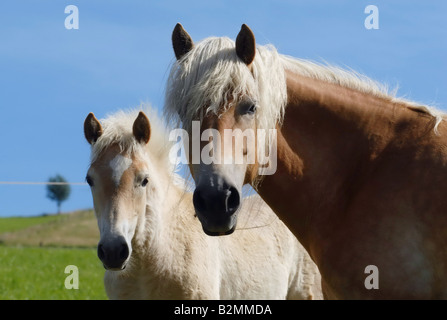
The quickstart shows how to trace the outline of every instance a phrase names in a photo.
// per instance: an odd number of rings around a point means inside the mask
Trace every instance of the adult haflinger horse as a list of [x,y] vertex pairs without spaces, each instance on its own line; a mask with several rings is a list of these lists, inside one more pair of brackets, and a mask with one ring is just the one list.
[[[241,202],[240,191],[244,183],[254,184],[260,195],[297,237],[317,264],[322,276],[323,290],[327,298],[447,298],[447,130],[442,114],[434,109],[399,99],[387,93],[383,87],[366,77],[334,67],[322,65],[278,54],[272,46],[256,46],[253,32],[244,24],[235,42],[227,38],[208,38],[196,44],[179,23],[172,34],[173,45],[177,60],[173,66],[168,80],[165,107],[166,116],[178,119],[186,130],[191,131],[192,121],[199,120],[201,133],[208,129],[216,130],[223,138],[225,129],[235,130],[276,129],[276,160],[275,173],[259,177],[257,164],[201,161],[189,165],[195,181],[194,205],[205,232],[211,235],[230,233],[235,228],[237,212]],[[231,160],[233,137],[219,141],[229,152],[219,156]],[[261,145],[245,143],[242,154],[259,153],[253,149]],[[204,150],[205,138],[201,137],[199,152]]]
[[322,299],[321,280],[317,267],[295,237],[259,197],[248,197],[248,202],[241,210],[241,217],[246,230],[238,229],[232,237],[218,238],[208,237],[202,232],[200,224],[194,216],[191,193],[186,191],[185,181],[176,174],[168,156],[172,142],[168,141],[168,133],[155,113],[148,108],[152,124],[143,112],[119,112],[100,122],[90,113],[83,124],[86,138],[92,146],[91,163],[86,180],[90,184],[100,233],[98,256],[106,269],[104,281],[107,294],[112,299],[315,299]]

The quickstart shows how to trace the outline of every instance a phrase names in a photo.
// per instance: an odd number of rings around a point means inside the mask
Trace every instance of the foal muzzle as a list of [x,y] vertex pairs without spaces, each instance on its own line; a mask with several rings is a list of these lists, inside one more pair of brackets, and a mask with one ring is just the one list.
[[98,257],[102,262],[105,269],[110,270],[116,271],[123,270],[126,266],[130,253],[129,247],[124,237],[119,236],[114,238],[110,239],[101,240],[98,245],[97,251]]

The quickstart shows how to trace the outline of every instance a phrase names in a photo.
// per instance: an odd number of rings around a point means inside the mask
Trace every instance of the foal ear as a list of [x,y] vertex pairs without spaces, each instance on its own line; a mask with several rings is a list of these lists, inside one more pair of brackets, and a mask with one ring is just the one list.
[[256,51],[256,47],[255,38],[253,33],[249,27],[245,24],[243,24],[239,33],[236,39],[236,52],[238,57],[248,66],[253,62],[255,55]]
[[194,46],[193,40],[180,23],[177,23],[173,31],[172,36],[172,41],[173,47],[177,60],[178,60],[191,50]]
[[102,135],[103,131],[102,127],[100,123],[94,115],[93,113],[89,113],[84,122],[84,134],[87,141],[91,144],[95,143],[100,136]]
[[137,141],[141,143],[147,144],[149,142],[150,136],[150,123],[147,117],[144,113],[140,111],[133,125],[133,134]]

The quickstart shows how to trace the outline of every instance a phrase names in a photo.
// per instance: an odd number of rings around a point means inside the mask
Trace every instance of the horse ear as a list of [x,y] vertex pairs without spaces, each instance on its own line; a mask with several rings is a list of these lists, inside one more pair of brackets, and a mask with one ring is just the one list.
[[93,113],[89,113],[84,122],[84,134],[87,141],[91,144],[95,143],[100,136],[101,136],[103,132],[102,127],[100,123],[97,119]]
[[150,136],[150,123],[147,117],[144,113],[140,111],[133,125],[133,134],[137,141],[141,143],[147,144],[149,142]]
[[194,46],[193,40],[180,23],[177,23],[173,31],[172,36],[172,41],[173,47],[177,60],[178,60],[191,50]]
[[245,24],[243,24],[239,33],[236,39],[236,52],[238,57],[248,66],[253,62],[255,55],[256,51],[256,47],[255,38],[253,33],[249,27]]

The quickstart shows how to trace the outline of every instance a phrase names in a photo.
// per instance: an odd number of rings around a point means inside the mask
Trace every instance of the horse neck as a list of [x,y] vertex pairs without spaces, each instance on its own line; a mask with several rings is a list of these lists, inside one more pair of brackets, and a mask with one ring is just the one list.
[[312,226],[339,212],[348,204],[350,194],[355,191],[357,178],[365,170],[369,169],[368,165],[389,143],[400,128],[408,128],[417,119],[417,113],[385,97],[380,97],[322,81],[308,78],[287,72],[288,103],[282,127],[278,129],[277,170],[274,175],[265,176],[258,189],[263,198],[289,227],[305,247],[309,250],[309,237]]

